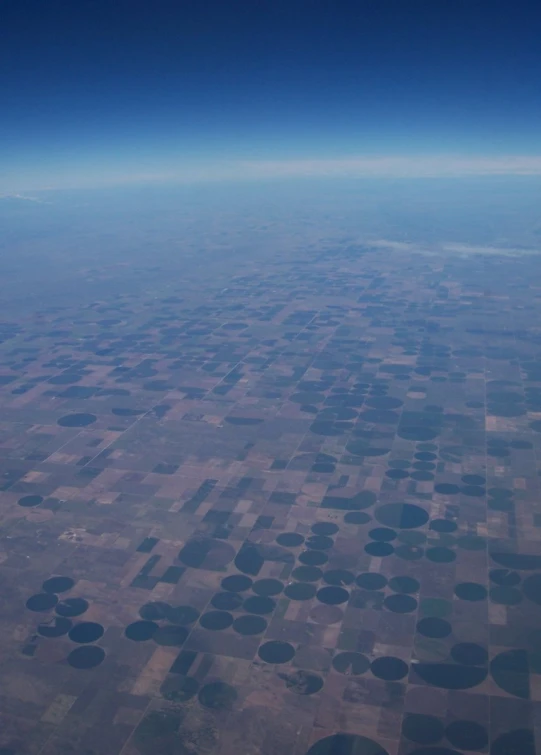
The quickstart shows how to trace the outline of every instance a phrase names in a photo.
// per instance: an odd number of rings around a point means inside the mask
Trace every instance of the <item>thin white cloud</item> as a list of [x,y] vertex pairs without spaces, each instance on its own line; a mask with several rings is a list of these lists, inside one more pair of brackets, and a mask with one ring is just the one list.
[[541,156],[462,157],[458,156],[411,156],[368,157],[361,156],[342,159],[287,160],[279,161],[255,161],[239,163],[244,171],[254,175],[277,176],[301,176],[388,177],[453,177],[493,175],[541,175]]
[[367,239],[363,242],[371,248],[386,249],[392,252],[403,252],[433,255],[445,252],[460,256],[483,255],[513,256],[534,255],[541,254],[541,248],[533,248],[506,246],[478,245],[450,242],[441,242],[429,244],[406,242],[384,239]]
[[380,239],[378,240],[370,240],[369,243],[371,247],[382,248],[390,249],[394,251],[411,251],[413,247],[411,243],[395,241],[391,240]]
[[471,245],[455,243],[446,243],[441,246],[446,251],[464,255],[484,254],[487,255],[500,255],[507,256],[536,255],[540,253],[541,249],[517,247],[501,247],[489,246]]
[[163,172],[131,174],[126,180],[141,182],[177,181],[186,183],[231,180],[259,180],[279,178],[327,177],[346,178],[422,178],[515,175],[541,176],[541,156],[462,157],[456,156],[361,156],[338,159],[319,158],[315,159],[253,160],[208,161],[203,165],[177,165]]
[[0,195],[0,200],[18,200],[37,203],[42,204],[51,204],[47,201],[39,198],[38,197],[28,196],[16,193],[11,194],[6,194]]
[[124,180],[131,182],[148,182],[175,181],[181,183],[202,183],[206,182],[301,178],[454,178],[481,176],[541,176],[541,156],[462,157],[448,156],[386,156],[376,157],[362,156],[339,159],[233,160],[208,162],[203,165],[177,165],[163,172],[133,174]]
[[338,159],[330,158],[298,159],[207,159],[198,161],[180,158],[172,159],[167,163],[147,161],[144,165],[135,159],[126,164],[111,162],[104,167],[96,160],[91,170],[87,165],[73,163],[49,170],[46,176],[13,176],[11,184],[4,177],[4,189],[12,198],[40,202],[44,200],[32,196],[32,192],[59,189],[99,188],[118,185],[168,182],[182,184],[298,178],[462,178],[478,176],[541,176],[541,155],[479,156],[441,155],[385,156],[358,155]]

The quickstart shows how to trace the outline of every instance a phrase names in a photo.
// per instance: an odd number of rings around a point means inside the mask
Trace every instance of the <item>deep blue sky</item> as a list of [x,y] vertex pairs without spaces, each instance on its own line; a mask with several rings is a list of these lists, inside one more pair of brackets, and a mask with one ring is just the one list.
[[14,186],[61,185],[67,175],[84,178],[102,173],[151,173],[166,165],[226,159],[334,158],[362,154],[397,155],[456,153],[466,155],[541,154],[541,7],[538,2],[465,0],[91,0],[0,0],[0,75],[1,79],[0,158],[0,192]]

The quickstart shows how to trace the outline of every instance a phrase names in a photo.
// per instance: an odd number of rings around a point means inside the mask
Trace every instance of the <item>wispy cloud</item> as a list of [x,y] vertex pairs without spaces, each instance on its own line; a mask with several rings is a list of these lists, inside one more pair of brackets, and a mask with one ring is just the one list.
[[445,252],[460,256],[483,255],[513,256],[534,255],[541,255],[541,248],[508,246],[475,245],[451,242],[426,243],[406,242],[384,239],[367,239],[364,243],[371,248],[384,249],[394,252],[418,253],[431,255]]
[[172,182],[182,184],[298,178],[462,178],[480,176],[541,176],[541,155],[481,156],[441,155],[410,155],[404,156],[359,155],[340,158],[242,159],[207,159],[200,161],[178,157],[167,162],[146,160],[144,164],[134,159],[129,162],[117,163],[113,160],[103,165],[97,159],[89,170],[89,165],[72,163],[59,165],[57,170],[49,170],[46,177],[14,176],[10,185],[4,177],[4,196],[28,201],[43,202],[39,197],[32,196],[32,192],[59,189],[99,188],[118,185]]
[[283,159],[211,161],[204,164],[173,165],[166,171],[133,174],[124,180],[132,182],[145,182],[176,181],[182,183],[224,181],[233,181],[298,178],[443,178],[485,176],[541,176],[541,156],[465,157],[448,155],[444,156],[356,156],[339,159]]
[[383,156],[377,157],[363,156],[340,159],[330,159],[263,161],[242,162],[239,166],[249,173],[257,175],[274,176],[301,176],[402,177],[455,177],[482,175],[541,175],[541,156],[460,157],[461,156]]
[[472,245],[455,243],[447,243],[442,245],[442,249],[446,251],[463,255],[495,255],[512,256],[537,255],[541,253],[541,249],[537,248],[506,246],[504,247]]
[[37,203],[42,204],[50,204],[50,202],[40,198],[31,196],[24,195],[16,193],[10,194],[4,194],[0,195],[0,200],[18,200]]

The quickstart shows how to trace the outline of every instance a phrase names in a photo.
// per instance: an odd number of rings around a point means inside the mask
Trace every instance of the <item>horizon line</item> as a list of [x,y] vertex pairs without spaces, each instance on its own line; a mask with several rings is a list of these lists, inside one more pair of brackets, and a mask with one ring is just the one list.
[[[441,178],[451,178],[493,176],[541,176],[541,155],[466,156],[455,154],[435,154],[431,155],[374,156],[358,155],[345,158],[312,158],[232,160],[218,160],[214,162],[179,164],[176,168],[165,170],[131,171],[121,170],[89,173],[83,166],[73,165],[73,169],[51,170],[51,180],[40,186],[21,183],[15,188],[2,190],[0,197],[22,198],[21,194],[69,189],[102,188],[118,185],[165,182],[174,182],[183,184],[215,183],[225,181],[245,181],[287,178]],[[84,179],[77,180],[77,176],[85,175]]]

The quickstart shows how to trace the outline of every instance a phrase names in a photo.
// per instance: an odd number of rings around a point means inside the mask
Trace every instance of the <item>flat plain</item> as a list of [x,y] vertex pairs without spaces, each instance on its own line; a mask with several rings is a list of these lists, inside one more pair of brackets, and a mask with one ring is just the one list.
[[80,274],[95,295],[56,300],[53,293],[24,317],[3,315],[0,351],[0,659],[0,754],[5,755],[448,755],[475,752],[497,755],[535,755],[541,732],[541,282],[538,256],[475,248],[418,252],[403,245],[361,243],[346,237],[276,250],[271,244],[237,264],[191,263],[190,269],[132,261],[123,287],[124,266],[103,260]]

